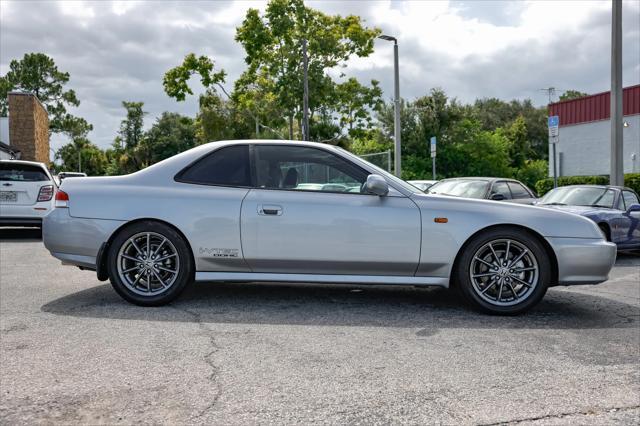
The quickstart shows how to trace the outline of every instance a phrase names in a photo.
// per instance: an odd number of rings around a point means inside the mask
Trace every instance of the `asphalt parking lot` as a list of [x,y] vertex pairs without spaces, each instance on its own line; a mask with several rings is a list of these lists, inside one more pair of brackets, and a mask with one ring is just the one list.
[[247,284],[200,284],[192,286],[175,304],[160,308],[141,308],[126,303],[115,294],[108,283],[99,282],[93,273],[62,265],[45,250],[37,232],[22,230],[0,230],[0,424],[159,424],[351,423],[464,424],[638,424],[640,420],[640,256],[621,256],[608,282],[601,285],[551,289],[542,303],[527,315],[511,318],[485,316],[466,309],[447,290],[430,289],[348,286]]

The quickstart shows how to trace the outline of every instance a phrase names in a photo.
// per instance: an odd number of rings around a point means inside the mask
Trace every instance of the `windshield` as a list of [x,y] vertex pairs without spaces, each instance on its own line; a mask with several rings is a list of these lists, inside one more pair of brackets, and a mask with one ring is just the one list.
[[484,199],[490,182],[483,180],[454,179],[452,180],[447,180],[437,183],[429,188],[427,192],[431,194],[437,194],[450,195],[468,198]]
[[615,196],[615,192],[611,189],[594,187],[562,187],[553,190],[546,194],[541,200],[539,204],[546,205],[565,205],[584,206],[603,207],[612,208]]

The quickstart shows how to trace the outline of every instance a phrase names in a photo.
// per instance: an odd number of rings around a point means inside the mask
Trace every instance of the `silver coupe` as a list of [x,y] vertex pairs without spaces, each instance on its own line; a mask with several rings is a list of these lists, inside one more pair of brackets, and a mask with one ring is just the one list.
[[606,280],[616,257],[616,245],[606,242],[596,223],[575,214],[537,207],[427,194],[339,147],[316,143],[248,140],[216,142],[200,146],[127,176],[65,179],[55,197],[55,209],[43,220],[43,242],[51,254],[65,263],[96,271],[99,280],[110,279],[115,290],[127,301],[144,306],[162,305],[175,299],[191,281],[341,283],[455,287],[475,308],[494,314],[517,314],[537,304],[551,285],[597,284]]

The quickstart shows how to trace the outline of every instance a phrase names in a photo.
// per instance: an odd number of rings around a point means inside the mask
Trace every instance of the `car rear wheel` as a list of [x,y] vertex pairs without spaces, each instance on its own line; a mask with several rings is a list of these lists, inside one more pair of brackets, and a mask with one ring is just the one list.
[[491,230],[478,235],[466,246],[456,266],[455,279],[461,294],[472,306],[486,313],[508,315],[523,313],[538,303],[546,292],[551,280],[551,264],[546,250],[534,235],[516,228],[504,228]]
[[132,303],[143,306],[159,306],[170,302],[176,298],[193,279],[193,270],[190,251],[184,239],[172,228],[159,222],[146,221],[134,224],[122,230],[110,245],[108,257],[108,268],[110,281],[116,292],[126,300]]

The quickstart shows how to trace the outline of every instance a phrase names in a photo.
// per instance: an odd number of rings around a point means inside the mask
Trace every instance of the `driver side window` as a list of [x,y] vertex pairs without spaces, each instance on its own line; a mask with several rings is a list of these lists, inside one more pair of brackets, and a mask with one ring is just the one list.
[[271,189],[338,192],[360,193],[362,185],[367,179],[367,172],[339,157],[329,152],[317,148],[267,145],[255,145],[256,181],[257,188]]
[[622,198],[624,199],[625,209],[628,209],[631,205],[635,204],[639,204],[639,201],[637,195],[632,192],[626,190],[622,192],[623,197]]

